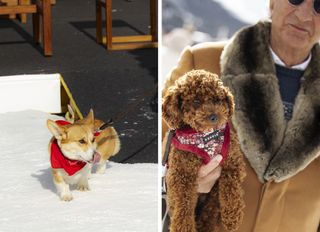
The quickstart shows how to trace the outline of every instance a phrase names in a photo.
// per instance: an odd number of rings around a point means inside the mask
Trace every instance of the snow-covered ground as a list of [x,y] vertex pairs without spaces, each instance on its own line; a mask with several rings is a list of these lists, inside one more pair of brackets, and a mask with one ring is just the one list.
[[0,172],[1,179],[0,184],[0,232],[65,232],[81,231],[90,232],[127,232],[131,231],[142,232],[150,232],[157,231],[157,164],[122,164],[109,162],[105,175],[93,174],[89,182],[92,191],[86,192],[80,192],[72,189],[74,200],[70,202],[63,202],[58,199],[51,175],[47,145],[51,136],[46,127],[46,120],[50,115],[37,111],[25,111],[21,112],[0,114],[0,147],[1,151]]

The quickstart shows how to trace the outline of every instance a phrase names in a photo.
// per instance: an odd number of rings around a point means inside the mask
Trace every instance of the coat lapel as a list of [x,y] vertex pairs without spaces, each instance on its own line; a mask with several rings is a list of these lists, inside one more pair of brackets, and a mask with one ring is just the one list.
[[301,81],[301,87],[295,101],[292,119],[288,123],[282,144],[279,150],[272,159],[265,173],[265,180],[271,180],[282,181],[296,174],[303,169],[319,156],[320,152],[320,69],[319,71],[320,64],[319,57],[320,52],[319,45],[316,45],[312,51],[312,59]]
[[318,115],[315,104],[319,105],[320,99],[319,92],[320,88],[319,77],[319,46],[314,46],[312,60],[302,79],[301,89],[296,99],[293,116],[289,123],[285,120],[279,88],[274,66],[269,49],[270,23],[261,22],[254,26],[246,28],[237,33],[226,47],[222,55],[221,62],[222,79],[234,95],[236,111],[233,119],[233,123],[238,135],[242,150],[262,183],[268,180],[283,181],[301,170],[317,157],[320,144],[320,128],[316,128],[320,121],[320,107]]

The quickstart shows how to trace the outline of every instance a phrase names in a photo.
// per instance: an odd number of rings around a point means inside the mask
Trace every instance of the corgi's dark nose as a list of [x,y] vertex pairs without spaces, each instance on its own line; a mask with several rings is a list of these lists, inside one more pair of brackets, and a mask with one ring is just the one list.
[[213,114],[209,116],[209,120],[213,122],[217,121],[218,120],[218,116],[215,114]]

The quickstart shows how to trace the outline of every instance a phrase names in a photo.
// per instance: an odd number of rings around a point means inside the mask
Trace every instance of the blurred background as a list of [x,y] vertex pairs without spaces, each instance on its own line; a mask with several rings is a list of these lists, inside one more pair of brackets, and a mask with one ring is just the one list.
[[200,0],[196,1],[192,0],[162,0],[162,47],[161,56],[162,62],[161,75],[162,83],[168,73],[177,63],[180,54],[185,46],[192,45],[203,42],[226,40],[232,36],[236,31],[245,26],[251,25],[262,19],[268,18],[267,0]]

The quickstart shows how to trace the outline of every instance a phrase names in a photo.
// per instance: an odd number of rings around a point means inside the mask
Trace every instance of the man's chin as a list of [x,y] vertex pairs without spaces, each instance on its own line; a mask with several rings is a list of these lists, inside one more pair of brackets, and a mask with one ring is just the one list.
[[284,42],[291,47],[295,49],[296,49],[306,48],[309,44],[309,42],[308,42],[310,38],[309,34],[304,32],[298,31],[297,31],[294,29],[286,31],[285,40]]

